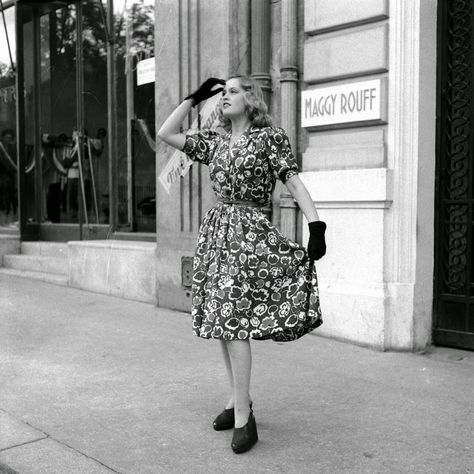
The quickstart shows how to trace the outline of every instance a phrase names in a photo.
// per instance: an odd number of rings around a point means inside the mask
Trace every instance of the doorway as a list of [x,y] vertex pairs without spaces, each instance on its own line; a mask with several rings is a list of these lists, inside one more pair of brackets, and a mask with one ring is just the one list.
[[18,113],[20,227],[22,240],[75,240],[85,238],[100,238],[107,234],[109,218],[108,211],[108,195],[109,179],[107,153],[107,63],[105,15],[100,2],[57,1],[53,2],[17,2],[17,49]]
[[437,164],[436,177],[435,280],[433,340],[435,344],[450,346],[474,350],[474,165],[474,76],[473,57],[474,51],[473,2],[457,2],[451,0],[438,3],[438,88],[437,111]]

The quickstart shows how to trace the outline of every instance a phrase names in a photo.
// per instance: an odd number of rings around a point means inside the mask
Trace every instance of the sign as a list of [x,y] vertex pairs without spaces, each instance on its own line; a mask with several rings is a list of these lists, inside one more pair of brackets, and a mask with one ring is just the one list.
[[302,127],[312,127],[343,123],[373,120],[381,119],[381,79],[366,81],[308,90],[302,92],[301,115]]
[[[168,194],[170,191],[171,185],[181,177],[185,176],[194,162],[179,150],[176,150],[166,164],[159,176],[159,181]],[[206,129],[210,129],[215,128],[218,124],[218,113],[217,113],[221,95],[217,94],[206,101],[200,112],[201,128]],[[191,124],[191,129],[196,129],[198,126],[198,121],[197,119]]]
[[150,83],[155,81],[155,58],[154,57],[139,61],[136,68],[137,74],[137,86],[144,85],[142,84]]

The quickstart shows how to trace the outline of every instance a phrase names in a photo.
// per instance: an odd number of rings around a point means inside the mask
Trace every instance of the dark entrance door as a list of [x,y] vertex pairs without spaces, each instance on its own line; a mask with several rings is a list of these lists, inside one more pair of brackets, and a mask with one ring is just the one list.
[[474,209],[474,66],[473,1],[448,0],[439,3],[438,22],[438,87],[437,124],[436,249],[435,261],[434,330],[433,339],[435,344],[474,349]]

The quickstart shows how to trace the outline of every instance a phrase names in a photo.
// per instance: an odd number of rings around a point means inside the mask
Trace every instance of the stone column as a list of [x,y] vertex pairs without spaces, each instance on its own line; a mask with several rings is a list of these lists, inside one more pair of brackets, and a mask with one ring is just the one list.
[[[297,114],[298,80],[297,55],[297,0],[282,0],[281,5],[281,49],[280,72],[281,114],[281,125],[287,132],[293,151],[296,156],[297,148]],[[279,221],[280,229],[284,235],[294,240],[296,238],[297,216],[297,209],[295,201],[285,186],[279,186],[280,191],[279,196],[274,196],[274,215],[279,212],[280,216],[273,221]],[[275,208],[279,205],[279,210]]]

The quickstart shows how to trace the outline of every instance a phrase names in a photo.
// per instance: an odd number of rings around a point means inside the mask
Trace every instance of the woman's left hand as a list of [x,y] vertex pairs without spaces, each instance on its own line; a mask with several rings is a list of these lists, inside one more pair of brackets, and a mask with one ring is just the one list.
[[310,233],[308,245],[307,249],[309,258],[311,262],[318,260],[325,255],[326,251],[325,233],[326,227],[326,223],[322,221],[316,221],[308,223]]

